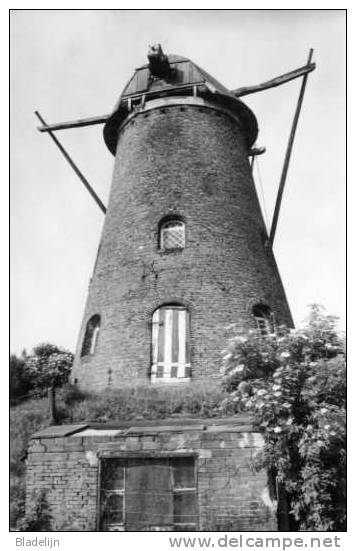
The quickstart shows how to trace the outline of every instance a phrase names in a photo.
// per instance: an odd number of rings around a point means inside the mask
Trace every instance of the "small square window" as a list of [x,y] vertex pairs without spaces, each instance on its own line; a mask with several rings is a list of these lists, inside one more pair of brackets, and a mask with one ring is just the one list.
[[185,227],[184,223],[180,220],[175,219],[163,223],[160,228],[160,250],[166,250],[181,249],[185,247]]
[[185,525],[192,522],[195,523],[196,519],[196,491],[188,492],[174,493],[173,506],[173,516],[174,524]]
[[190,488],[195,488],[195,481],[194,462],[192,458],[188,457],[183,457],[181,458],[175,458],[173,465],[173,471],[174,487],[175,489]]
[[102,472],[102,485],[103,489],[110,489],[111,491],[122,490],[124,489],[124,463],[119,463],[114,459],[106,459],[104,465]]
[[164,373],[163,374],[164,366],[162,365],[157,365],[157,369],[156,376],[158,378],[162,378]]
[[103,520],[107,525],[122,524],[123,522],[123,509],[124,495],[110,492],[106,492],[103,496],[103,503],[105,514]]

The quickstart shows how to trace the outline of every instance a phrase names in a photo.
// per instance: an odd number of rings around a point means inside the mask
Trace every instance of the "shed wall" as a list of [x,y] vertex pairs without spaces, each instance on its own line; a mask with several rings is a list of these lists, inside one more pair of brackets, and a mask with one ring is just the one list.
[[253,459],[263,443],[259,433],[238,431],[231,428],[214,430],[209,427],[205,430],[190,427],[189,429],[170,431],[147,429],[140,433],[108,435],[86,437],[79,434],[63,438],[39,438],[31,441],[27,465],[27,508],[31,507],[34,493],[41,489],[45,490],[54,530],[68,530],[93,531],[98,529],[99,483],[100,458],[105,457],[176,457],[182,455],[193,455],[196,460],[198,491],[199,531],[256,531],[277,529],[274,506],[269,497],[267,486],[267,477],[264,471],[256,472]]

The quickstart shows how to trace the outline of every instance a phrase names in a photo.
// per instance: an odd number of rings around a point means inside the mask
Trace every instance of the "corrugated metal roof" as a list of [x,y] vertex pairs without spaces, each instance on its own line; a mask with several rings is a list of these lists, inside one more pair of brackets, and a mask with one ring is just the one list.
[[113,429],[104,428],[100,429],[90,428],[84,428],[83,430],[70,435],[70,436],[75,437],[86,437],[105,436],[114,437],[119,435],[125,433],[125,430]]
[[81,431],[87,428],[89,426],[86,424],[80,424],[76,425],[55,425],[47,427],[39,431],[32,435],[32,438],[52,438],[65,437]]
[[124,432],[126,434],[134,434],[156,432],[182,432],[191,430],[225,431],[249,432],[253,430],[253,418],[249,416],[238,416],[226,418],[185,418],[182,416],[181,418],[173,419],[119,421],[114,423],[93,423],[73,425],[56,425],[48,427],[37,432],[32,437],[33,439],[50,438],[58,438],[72,436],[90,436],[103,435],[114,436]]

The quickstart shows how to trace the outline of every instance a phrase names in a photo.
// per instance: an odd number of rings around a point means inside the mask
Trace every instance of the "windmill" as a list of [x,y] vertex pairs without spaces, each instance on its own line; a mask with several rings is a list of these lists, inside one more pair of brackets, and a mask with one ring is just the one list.
[[[264,91],[268,89],[278,87],[298,78],[302,79],[301,86],[287,146],[281,175],[279,183],[278,192],[273,215],[269,239],[270,246],[273,246],[279,215],[283,193],[286,181],[297,127],[304,96],[308,76],[310,72],[314,71],[316,64],[312,63],[313,49],[310,49],[306,65],[274,78],[261,84],[242,87],[232,90],[231,93],[237,98]],[[44,120],[38,111],[34,112],[42,124],[37,130],[48,133],[73,169],[103,213],[106,214],[106,208],[94,190],[55,135],[53,131],[96,125],[105,124],[111,115],[94,116],[71,121],[67,121],[48,125]],[[160,73],[161,64],[167,63],[167,57],[163,53],[161,46],[159,44],[150,48],[149,57],[152,71]],[[255,156],[265,153],[265,148],[255,148],[251,150],[252,162],[252,167]]]
[[[191,378],[216,377],[214,365],[218,362],[224,326],[237,319],[242,327],[256,324],[261,332],[272,331],[276,321],[291,326],[292,319],[272,251],[295,135],[309,73],[315,69],[310,49],[306,65],[258,85],[229,90],[189,59],[164,53],[160,44],[149,48],[147,64],[138,68],[124,89],[112,114],[48,125],[37,110],[36,114],[42,125],[38,131],[48,133],[106,217],[80,334],[73,372],[73,380],[88,388],[103,388],[134,379],[155,382],[188,382]],[[266,231],[252,180],[253,160],[266,149],[253,146],[258,132],[256,117],[239,98],[279,86],[298,78],[302,80],[281,174],[270,232]],[[104,141],[116,159],[108,210],[55,135],[58,130],[104,124]]]

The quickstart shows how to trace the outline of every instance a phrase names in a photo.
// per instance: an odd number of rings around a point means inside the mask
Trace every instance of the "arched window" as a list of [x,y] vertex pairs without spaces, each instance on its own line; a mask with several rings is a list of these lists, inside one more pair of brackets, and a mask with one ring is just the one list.
[[188,381],[190,378],[190,328],[189,313],[187,309],[179,305],[163,305],[154,312],[152,319],[152,353],[151,382],[157,382]]
[[87,324],[84,338],[81,353],[81,357],[94,354],[96,347],[99,335],[100,327],[100,315],[96,314],[89,319]]
[[159,248],[162,250],[166,250],[183,249],[185,246],[185,225],[183,221],[177,218],[171,218],[165,221],[160,224],[159,233],[160,238],[159,241]]
[[275,329],[275,325],[274,316],[271,310],[267,305],[262,304],[258,304],[253,307],[252,312],[254,317],[255,317],[257,328],[262,336],[266,336],[267,334],[274,333]]

